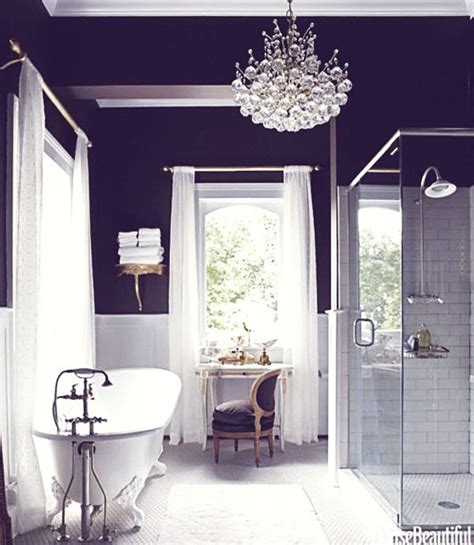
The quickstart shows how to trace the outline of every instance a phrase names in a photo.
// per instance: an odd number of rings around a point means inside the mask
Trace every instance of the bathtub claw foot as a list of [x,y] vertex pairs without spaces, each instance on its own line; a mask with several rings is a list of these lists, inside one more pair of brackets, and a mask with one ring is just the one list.
[[155,470],[156,468],[155,475],[161,476],[160,477],[165,475],[167,471],[167,465],[159,461],[156,461],[154,464]]
[[133,502],[133,503],[126,507],[125,509],[126,511],[132,519],[133,523],[133,528],[140,528],[143,524],[145,516],[144,512]]
[[117,504],[121,506],[124,511],[127,512],[132,519],[133,523],[133,527],[138,528],[142,526],[145,517],[144,513],[136,504],[136,500],[144,485],[144,480],[136,476],[135,476],[130,483],[126,485],[114,499]]
[[[52,522],[55,516],[62,511],[62,509],[65,492],[58,480],[54,476],[52,477],[51,490],[55,501],[55,505],[48,511],[47,516],[47,525],[50,529],[52,526]],[[71,500],[68,496],[65,503],[65,507],[71,504]]]

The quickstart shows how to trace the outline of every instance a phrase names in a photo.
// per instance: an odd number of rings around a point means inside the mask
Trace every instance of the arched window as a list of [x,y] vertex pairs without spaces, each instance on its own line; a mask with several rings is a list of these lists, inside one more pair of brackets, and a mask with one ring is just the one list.
[[358,222],[359,230],[359,271],[360,307],[375,323],[379,332],[400,331],[400,308],[401,292],[400,278],[401,256],[400,248],[401,232],[401,215],[397,201],[364,198],[360,202]]
[[219,189],[212,187],[213,197],[203,197],[203,189],[200,187],[200,223],[199,227],[201,327],[201,339],[226,344],[233,337],[240,335],[250,335],[252,341],[264,341],[277,336],[280,248],[281,200],[281,186],[274,184],[258,184],[265,187],[266,195],[259,194],[256,186],[241,188],[251,184],[219,184]]

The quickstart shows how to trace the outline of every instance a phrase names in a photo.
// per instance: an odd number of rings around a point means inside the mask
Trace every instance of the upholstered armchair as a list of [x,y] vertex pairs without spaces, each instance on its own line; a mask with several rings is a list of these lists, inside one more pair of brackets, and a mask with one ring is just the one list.
[[256,467],[260,466],[260,438],[267,438],[269,447],[270,457],[273,457],[274,446],[273,441],[273,430],[275,415],[275,388],[280,371],[274,370],[260,375],[252,384],[249,400],[234,400],[223,403],[217,406],[214,411],[212,424],[213,434],[215,463],[219,462],[220,439],[234,439],[234,450],[237,452],[239,439],[250,439],[254,440],[255,459]]

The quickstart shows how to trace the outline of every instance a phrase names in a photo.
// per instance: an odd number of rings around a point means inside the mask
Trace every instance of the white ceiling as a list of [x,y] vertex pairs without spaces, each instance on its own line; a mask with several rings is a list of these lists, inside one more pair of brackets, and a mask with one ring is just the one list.
[[[51,16],[181,16],[273,16],[283,15],[286,10],[286,0],[42,0]],[[306,16],[465,16],[474,14],[474,0],[295,0],[293,6],[297,15]]]

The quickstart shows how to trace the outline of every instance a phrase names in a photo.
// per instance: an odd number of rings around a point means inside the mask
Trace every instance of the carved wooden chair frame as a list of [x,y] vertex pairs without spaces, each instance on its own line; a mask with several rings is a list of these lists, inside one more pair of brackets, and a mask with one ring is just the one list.
[[249,397],[255,416],[254,426],[256,431],[244,432],[236,432],[213,430],[214,454],[216,464],[219,460],[219,455],[220,439],[234,439],[234,451],[238,452],[238,443],[239,439],[254,439],[255,460],[256,466],[260,467],[260,439],[265,437],[268,441],[270,457],[273,457],[274,451],[273,426],[267,430],[262,431],[261,426],[261,421],[262,417],[269,417],[274,415],[275,409],[268,411],[264,409],[258,404],[257,395],[260,385],[265,381],[280,375],[280,370],[274,370],[262,374],[252,384]]

